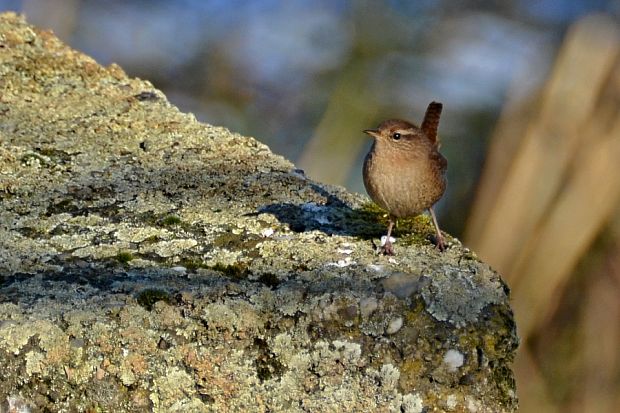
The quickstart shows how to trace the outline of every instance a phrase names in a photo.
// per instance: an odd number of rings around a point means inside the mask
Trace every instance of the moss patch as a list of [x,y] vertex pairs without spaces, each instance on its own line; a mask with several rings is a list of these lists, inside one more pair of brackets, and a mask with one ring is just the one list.
[[279,279],[275,274],[271,273],[262,273],[259,278],[258,281],[272,288],[273,288],[277,287],[280,283]]
[[246,265],[241,263],[235,263],[230,265],[226,265],[218,263],[211,267],[209,267],[213,270],[221,273],[229,277],[237,279],[243,279],[247,278],[249,271]]
[[183,266],[185,268],[190,271],[195,271],[200,268],[210,268],[204,261],[198,258],[185,257],[180,260],[177,265]]
[[146,289],[137,294],[136,300],[138,304],[150,312],[152,309],[154,304],[159,301],[163,301],[167,303],[171,303],[171,297],[169,293],[165,291],[157,289]]
[[[389,221],[388,213],[372,202],[367,202],[360,209],[352,211],[347,218],[349,220],[355,234],[364,239],[371,239],[385,235]],[[400,237],[402,245],[423,245],[428,243],[435,233],[431,218],[425,214],[421,214],[414,217],[398,219],[394,231],[394,235]]]
[[214,239],[213,246],[217,248],[223,248],[231,250],[236,250],[238,249],[246,251],[253,250],[259,242],[263,240],[261,236],[245,231],[243,233],[239,234],[228,232],[223,233]]
[[160,222],[162,226],[173,226],[181,224],[182,221],[181,218],[176,215],[171,214],[162,218]]
[[49,163],[48,160],[38,154],[30,153],[22,156],[20,160],[23,165],[32,165],[36,163],[38,163],[42,166],[46,167]]
[[380,237],[386,230],[388,223],[388,217],[387,213],[372,202],[364,203],[359,209],[349,211],[345,214],[344,221],[352,234],[363,239],[370,239]]
[[132,253],[128,251],[120,251],[115,257],[116,261],[117,261],[123,264],[127,264],[128,263],[134,259],[134,257]]
[[270,349],[266,341],[259,338],[254,338],[254,346],[259,352],[254,364],[256,368],[257,375],[261,382],[272,379],[280,378],[286,370],[285,366],[280,362],[278,358]]

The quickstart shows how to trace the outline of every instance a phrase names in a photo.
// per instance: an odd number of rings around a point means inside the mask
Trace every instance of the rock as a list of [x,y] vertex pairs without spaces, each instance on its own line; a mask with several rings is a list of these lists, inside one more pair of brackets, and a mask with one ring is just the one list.
[[14,13],[0,16],[0,405],[35,411],[341,411],[413,411],[515,412],[517,406],[511,364],[518,341],[505,285],[497,274],[454,239],[447,253],[438,253],[427,240],[434,230],[424,216],[401,224],[395,260],[374,254],[370,240],[380,238],[386,218],[364,197],[309,180],[290,163],[254,139],[197,122],[192,115],[180,113],[150,82],[128,78],[118,66],[101,67],[88,57],[65,46],[52,33],[35,29]]

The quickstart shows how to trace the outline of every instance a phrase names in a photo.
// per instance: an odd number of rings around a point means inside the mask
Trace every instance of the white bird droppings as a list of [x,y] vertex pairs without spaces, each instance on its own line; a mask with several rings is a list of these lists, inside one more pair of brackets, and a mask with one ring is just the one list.
[[464,364],[464,355],[457,350],[453,349],[449,349],[445,354],[443,360],[444,364],[446,364],[449,372],[454,372]]
[[386,329],[386,333],[389,335],[394,334],[400,330],[403,324],[403,319],[402,317],[398,317],[396,318],[391,320],[388,325]]

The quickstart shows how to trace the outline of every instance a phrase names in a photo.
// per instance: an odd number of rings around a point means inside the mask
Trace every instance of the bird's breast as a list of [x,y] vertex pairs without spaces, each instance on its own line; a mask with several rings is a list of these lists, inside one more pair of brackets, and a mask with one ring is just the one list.
[[364,183],[369,196],[380,206],[396,217],[407,217],[417,215],[430,207],[442,197],[446,187],[446,182],[443,171],[439,166],[430,161],[429,156],[412,156],[404,157],[387,153],[383,156],[372,149],[365,159],[363,170]]

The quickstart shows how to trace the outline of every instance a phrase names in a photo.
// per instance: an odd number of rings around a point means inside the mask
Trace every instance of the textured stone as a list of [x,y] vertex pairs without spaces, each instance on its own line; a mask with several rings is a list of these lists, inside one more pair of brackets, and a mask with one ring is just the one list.
[[453,238],[442,255],[427,240],[434,230],[425,216],[400,225],[395,259],[374,255],[370,240],[381,236],[386,218],[364,197],[312,181],[257,140],[197,122],[192,115],[181,113],[147,81],[128,78],[118,66],[101,67],[90,58],[63,45],[53,34],[28,26],[21,17],[7,13],[0,16],[0,411],[20,407],[37,411],[340,411],[421,411],[512,412],[517,408],[511,365],[517,341],[507,290],[499,276]]

